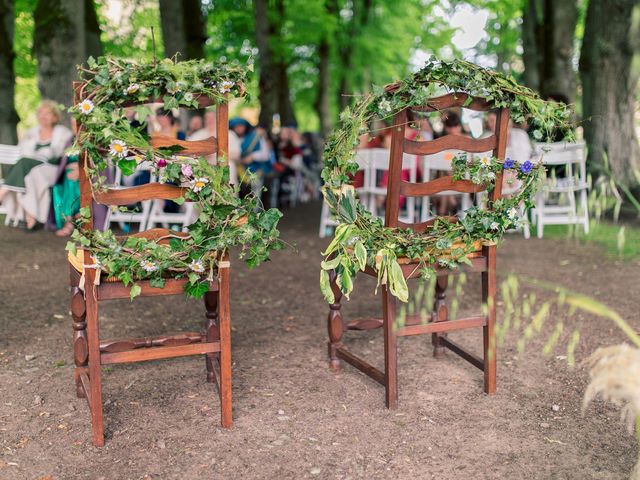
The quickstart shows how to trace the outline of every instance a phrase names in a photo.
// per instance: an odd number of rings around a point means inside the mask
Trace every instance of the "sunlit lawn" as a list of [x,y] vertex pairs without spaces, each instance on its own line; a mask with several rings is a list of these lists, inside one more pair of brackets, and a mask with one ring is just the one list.
[[[635,226],[602,222],[597,223],[592,221],[590,227],[590,232],[585,236],[582,227],[572,225],[568,226],[564,225],[557,225],[545,226],[544,235],[547,238],[573,238],[580,242],[590,243],[594,243],[603,247],[608,254],[623,259],[627,260],[640,257],[640,227]],[[535,235],[535,227],[533,227],[532,235]]]

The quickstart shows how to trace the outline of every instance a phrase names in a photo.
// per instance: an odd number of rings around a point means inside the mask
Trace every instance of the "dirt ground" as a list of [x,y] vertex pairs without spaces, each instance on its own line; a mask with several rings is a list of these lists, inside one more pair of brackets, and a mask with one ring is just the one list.
[[[542,354],[545,338],[535,338],[522,355],[515,348],[519,335],[509,334],[498,356],[498,393],[490,398],[482,393],[482,373],[450,352],[443,360],[431,357],[430,337],[402,338],[399,343],[400,405],[396,412],[385,409],[383,388],[347,365],[337,375],[326,368],[326,306],[317,287],[321,249],[329,242],[317,238],[318,204],[287,210],[281,233],[299,249],[275,254],[272,262],[251,272],[235,261],[232,290],[234,428],[219,429],[219,403],[212,385],[207,383],[204,359],[194,357],[104,368],[104,393],[107,442],[104,448],[92,447],[89,412],[84,399],[75,398],[64,241],[44,232],[30,234],[0,226],[1,265],[0,285],[0,479],[307,479],[627,479],[637,456],[634,440],[619,420],[618,410],[598,401],[582,415],[581,404],[587,376],[583,368],[568,369],[562,345],[549,357]],[[622,264],[603,257],[598,249],[557,240],[526,240],[512,234],[500,249],[499,269],[562,284],[612,305],[636,327],[640,328],[638,301],[640,262]],[[104,304],[101,311],[103,337],[152,335],[169,331],[199,329],[205,313],[200,302],[171,297]],[[578,325],[582,335],[576,353],[578,362],[599,346],[618,343],[624,339],[607,321],[577,313],[564,320],[568,330]],[[382,366],[382,332],[348,332],[345,343]],[[362,280],[344,312],[373,313],[379,306],[371,282]],[[480,332],[460,333],[452,337],[480,352]],[[463,295],[463,308],[469,309],[480,300],[477,292]],[[469,292],[479,290],[475,278],[467,286]]]

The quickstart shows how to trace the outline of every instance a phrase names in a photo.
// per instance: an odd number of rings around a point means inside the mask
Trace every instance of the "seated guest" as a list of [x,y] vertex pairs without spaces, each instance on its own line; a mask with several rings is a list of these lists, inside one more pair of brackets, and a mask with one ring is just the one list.
[[38,125],[27,131],[19,145],[21,158],[9,169],[5,178],[5,182],[0,188],[0,200],[7,208],[11,220],[22,220],[24,215],[26,222],[26,228],[32,231],[44,224],[47,218],[50,206],[50,187],[55,183],[57,176],[57,166],[63,154],[65,148],[71,141],[72,133],[68,128],[60,124],[60,114],[57,104],[52,101],[44,100],[37,109]]
[[157,135],[162,135],[181,140],[185,140],[186,137],[184,132],[179,130],[176,120],[171,110],[160,108],[156,111],[156,128],[152,136]]
[[264,182],[264,178],[271,170],[271,165],[272,156],[267,143],[264,138],[265,134],[264,129],[254,127],[247,120],[237,117],[229,120],[229,127],[237,136],[240,142],[240,164],[248,171],[256,175],[251,185],[251,189],[256,197],[260,197]]
[[63,159],[60,165],[61,169],[60,177],[56,184],[52,186],[52,206],[57,230],[54,235],[61,237],[70,236],[74,228],[72,221],[75,216],[79,213],[80,205],[79,171],[78,156],[78,152],[69,152]]
[[194,116],[190,118],[187,131],[187,138],[195,132],[203,128],[203,118],[199,115],[194,115]]

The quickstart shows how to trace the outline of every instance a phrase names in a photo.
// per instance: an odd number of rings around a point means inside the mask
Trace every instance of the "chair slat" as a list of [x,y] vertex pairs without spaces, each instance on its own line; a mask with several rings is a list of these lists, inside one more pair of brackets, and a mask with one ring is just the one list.
[[466,152],[479,153],[493,150],[497,144],[495,135],[480,139],[475,139],[458,135],[447,135],[431,141],[421,142],[404,139],[404,152],[417,155],[428,155],[437,153],[446,150],[453,149],[462,150]]
[[211,155],[217,152],[218,143],[216,138],[212,136],[204,140],[196,141],[179,140],[172,137],[161,135],[156,135],[151,138],[150,144],[154,149],[161,148],[165,148],[177,145],[185,149],[177,153],[178,155],[193,156],[198,157]]
[[143,238],[161,243],[167,243],[172,238],[184,238],[189,237],[189,234],[185,232],[180,232],[172,230],[165,228],[153,228],[133,234],[129,235],[118,236],[119,239],[124,239],[130,237]]
[[400,194],[406,196],[428,196],[447,191],[453,191],[463,193],[476,193],[486,190],[486,186],[475,184],[469,180],[458,180],[454,181],[451,175],[441,177],[431,181],[423,183],[413,183],[401,180],[400,183]]
[[429,227],[433,225],[438,219],[443,220],[447,220],[451,223],[455,223],[459,221],[457,216],[441,216],[439,217],[433,218],[423,222],[415,223],[406,223],[398,220],[398,228],[404,228],[402,229],[410,228],[419,233],[425,231]]
[[173,200],[182,197],[187,189],[183,187],[156,183],[151,183],[138,186],[123,188],[112,188],[105,191],[94,191],[93,196],[98,203],[106,205],[128,205],[146,200],[154,199]]
[[[490,110],[494,107],[483,98],[479,97],[472,97],[465,93],[450,93],[439,97],[435,97],[428,100],[426,105],[414,107],[411,107],[412,110],[426,112],[433,112],[455,107],[462,107],[477,111],[486,111]],[[469,98],[471,98],[470,103],[467,104]]]

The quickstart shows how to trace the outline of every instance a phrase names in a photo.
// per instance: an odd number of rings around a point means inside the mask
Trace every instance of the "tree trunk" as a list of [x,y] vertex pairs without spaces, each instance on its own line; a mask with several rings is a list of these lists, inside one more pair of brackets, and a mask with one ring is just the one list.
[[34,47],[38,68],[38,86],[43,98],[52,100],[70,107],[73,98],[71,82],[77,78],[76,65],[84,63],[89,56],[98,56],[103,53],[99,37],[100,31],[95,12],[93,0],[39,0],[34,11]]
[[201,0],[159,0],[162,32],[166,57],[172,57],[179,52],[181,60],[204,58],[204,45],[207,39],[206,30],[206,18],[203,12]]
[[525,85],[537,91],[540,91],[540,60],[539,27],[540,25],[538,0],[525,0],[525,5],[523,15],[522,31],[523,47],[524,77],[524,81]]
[[569,104],[575,100],[576,83],[576,76],[573,65],[573,45],[578,15],[577,0],[556,1],[552,0],[525,0],[522,29],[524,72],[524,81],[526,85],[540,92],[543,97],[564,97]]
[[634,8],[638,8],[636,0],[591,0],[588,7],[580,59],[580,72],[583,90],[582,100],[585,138],[589,147],[589,155],[588,162],[592,169],[603,164],[605,154],[616,181],[628,185],[638,182],[632,172],[640,168],[640,150],[636,136],[634,116],[635,106],[635,97],[638,79],[633,73],[632,66],[634,47],[631,41],[632,35],[632,20]]
[[288,77],[288,62],[281,51],[276,51],[273,46],[278,43],[281,36],[282,22],[285,15],[284,0],[276,0],[276,9],[269,13],[268,0],[253,0],[256,32],[256,42],[259,52],[258,62],[259,66],[259,97],[261,108],[259,118],[259,124],[267,129],[271,129],[274,114],[279,113],[282,125],[290,125],[296,123],[295,115],[290,96]]
[[14,17],[13,0],[0,0],[0,92],[3,92],[0,96],[0,144],[17,144],[17,131],[16,127],[19,120],[17,113],[14,106],[14,95],[15,75],[13,66],[14,54],[13,46],[14,24]]
[[316,104],[316,109],[318,113],[320,128],[320,133],[323,139],[328,137],[332,127],[332,123],[330,103],[330,93],[331,79],[329,67],[330,61],[330,44],[326,35],[321,41],[318,47],[318,70],[319,74]]

